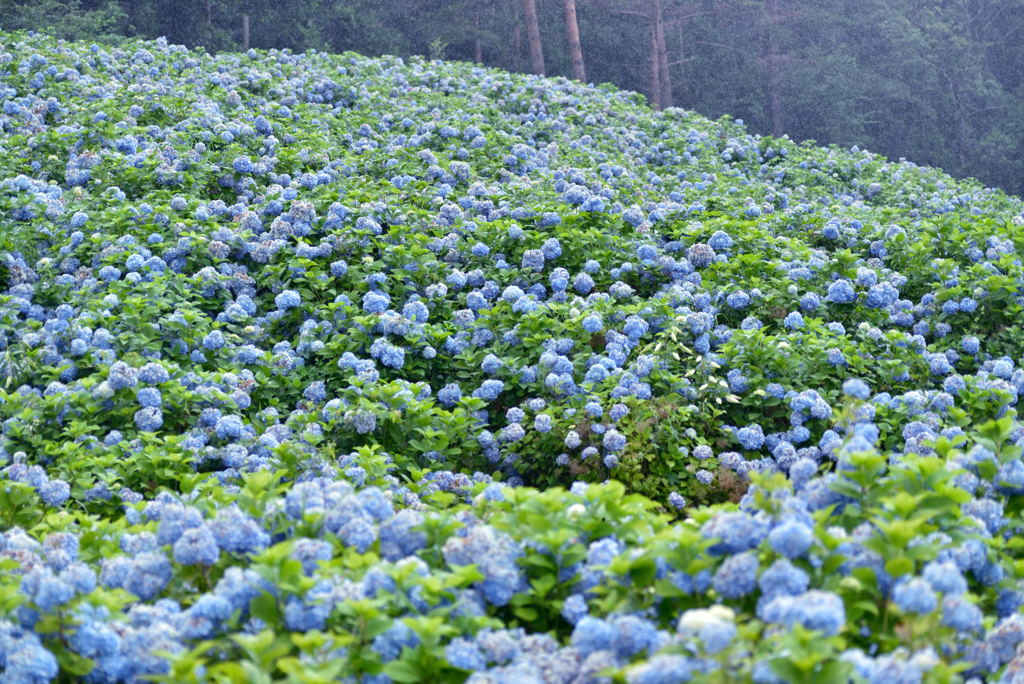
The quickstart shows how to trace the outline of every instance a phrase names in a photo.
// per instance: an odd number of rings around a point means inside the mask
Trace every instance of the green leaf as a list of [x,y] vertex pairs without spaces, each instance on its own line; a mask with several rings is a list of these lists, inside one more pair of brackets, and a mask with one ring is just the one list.
[[397,682],[418,682],[422,681],[423,671],[418,665],[399,659],[386,664],[381,672],[390,677]]
[[885,569],[892,577],[897,578],[907,574],[913,573],[915,565],[913,561],[905,557],[898,557],[887,561],[885,565]]

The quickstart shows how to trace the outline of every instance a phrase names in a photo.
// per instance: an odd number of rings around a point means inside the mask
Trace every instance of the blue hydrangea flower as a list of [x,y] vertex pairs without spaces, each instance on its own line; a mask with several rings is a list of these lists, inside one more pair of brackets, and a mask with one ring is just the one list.
[[139,430],[145,432],[154,432],[160,429],[163,424],[163,416],[161,410],[154,406],[149,406],[136,411],[134,415],[134,423]]
[[545,256],[543,251],[539,249],[532,249],[530,250],[525,250],[522,257],[521,266],[524,269],[539,271],[543,270],[545,262]]
[[515,593],[524,588],[525,580],[518,566],[517,560],[522,554],[522,550],[512,538],[486,525],[474,526],[464,537],[455,536],[448,539],[443,548],[444,558],[451,565],[476,565],[485,578],[476,585],[486,601],[491,604],[499,606],[507,604]]
[[214,330],[205,336],[202,341],[202,346],[209,351],[216,351],[224,347],[226,342],[223,333],[219,330]]
[[805,326],[804,318],[801,313],[796,311],[793,311],[786,315],[783,321],[784,327],[791,330],[804,328]]
[[489,379],[484,381],[478,389],[474,391],[473,396],[476,396],[487,401],[494,401],[504,389],[504,384],[501,380]]
[[703,269],[714,263],[716,256],[715,250],[709,245],[705,243],[695,243],[686,250],[687,258],[696,269]]
[[217,546],[224,551],[243,553],[258,551],[269,544],[270,538],[268,534],[262,530],[255,520],[241,511],[237,506],[230,506],[220,509],[215,518],[206,524],[212,534]]
[[426,544],[426,534],[416,529],[423,521],[423,515],[411,509],[404,509],[380,526],[381,556],[390,561],[397,561],[416,552]]
[[817,590],[812,590],[797,596],[781,595],[770,600],[765,606],[762,612],[764,621],[791,626],[798,623],[806,628],[820,631],[829,636],[837,634],[845,623],[845,608],[841,599],[833,593]]
[[902,611],[910,613],[927,614],[932,612],[938,607],[938,599],[930,584],[923,578],[910,578],[903,580],[896,584],[893,591],[893,600]]
[[751,298],[746,292],[738,291],[729,294],[726,299],[726,304],[731,308],[735,310],[742,310],[747,308],[750,304]]
[[136,595],[141,599],[147,601],[152,599],[166,587],[174,573],[171,564],[161,553],[144,553],[133,559],[123,581],[124,589]]
[[980,629],[982,625],[982,614],[979,608],[962,596],[944,596],[942,603],[942,617],[941,624],[951,627],[959,632],[974,632]]
[[710,552],[717,555],[738,553],[758,546],[768,533],[768,525],[766,521],[743,512],[724,512],[716,515],[701,528],[702,536],[708,539],[718,539],[718,542],[709,548]]
[[628,684],[676,684],[690,681],[698,666],[697,662],[681,655],[669,654],[659,654],[646,661],[642,661],[630,670],[627,675]]
[[899,297],[899,292],[891,283],[883,282],[871,286],[868,291],[866,301],[867,305],[872,308],[886,308],[892,305]]
[[285,290],[277,295],[275,298],[275,303],[279,311],[287,311],[299,307],[301,304],[301,297],[298,292],[291,290]]
[[363,297],[363,310],[368,313],[372,313],[379,314],[383,313],[389,309],[391,301],[390,296],[386,293],[374,290],[366,293]]
[[922,574],[923,578],[928,581],[935,590],[949,596],[961,595],[967,591],[967,583],[960,569],[955,562],[949,561],[940,562],[934,561],[925,565]]
[[146,408],[159,408],[162,404],[162,396],[159,389],[152,387],[146,387],[139,390],[137,394],[137,399],[140,405]]
[[583,319],[582,324],[583,329],[592,334],[595,334],[599,332],[603,329],[604,325],[602,318],[596,314],[590,314]]
[[405,648],[415,648],[419,643],[419,638],[413,630],[404,623],[396,620],[390,628],[375,637],[371,646],[372,650],[378,653],[383,661],[387,662],[397,659]]
[[161,384],[166,382],[171,378],[165,367],[155,362],[150,362],[143,366],[138,373],[138,378],[141,382],[152,385]]
[[460,637],[452,640],[445,648],[445,656],[451,666],[464,670],[483,670],[487,665],[487,660],[483,653],[477,645],[471,641]]
[[717,230],[708,241],[708,244],[715,250],[719,252],[730,249],[734,244],[733,238],[727,233],[721,230]]
[[244,429],[244,425],[241,418],[235,415],[226,415],[218,418],[214,427],[214,432],[218,438],[228,440],[234,440],[241,437]]
[[637,205],[632,205],[625,210],[622,214],[623,220],[635,228],[645,221],[645,216],[642,210]]
[[598,651],[611,650],[618,635],[617,630],[610,624],[603,619],[587,615],[577,622],[571,636],[571,643],[579,652],[585,656]]
[[754,424],[739,429],[736,433],[737,439],[744,449],[754,451],[761,449],[765,441],[764,433],[762,428],[759,424]]
[[787,558],[796,558],[806,554],[814,540],[813,530],[804,523],[793,520],[786,520],[772,529],[768,536],[768,543],[773,551]]
[[574,625],[578,624],[583,618],[589,614],[589,609],[585,597],[581,594],[572,594],[564,602],[561,612],[562,616],[570,623]]
[[577,275],[572,282],[572,287],[578,294],[585,295],[589,294],[595,286],[595,283],[593,279],[588,273],[584,272]]
[[716,654],[727,648],[734,638],[737,632],[732,611],[721,606],[716,606],[709,609],[691,609],[682,614],[678,622],[678,629],[681,635],[686,638],[699,638],[705,652],[710,655]]
[[756,586],[759,563],[757,555],[751,552],[744,552],[727,558],[713,575],[712,586],[724,599],[737,599],[752,592]]
[[609,431],[603,436],[602,444],[606,451],[613,453],[619,452],[626,447],[626,437],[614,429]]
[[213,565],[219,557],[220,550],[213,534],[206,525],[186,529],[173,545],[173,556],[175,561],[183,565]]
[[70,487],[68,483],[62,480],[56,479],[50,479],[39,486],[38,491],[41,499],[49,506],[58,507],[62,505],[70,496]]
[[462,396],[460,387],[455,383],[449,383],[439,390],[436,396],[439,402],[446,407],[451,407],[456,405],[461,400]]
[[5,620],[0,623],[0,646],[4,664],[3,674],[6,681],[29,684],[41,684],[52,681],[58,674],[58,663],[55,657],[41,642],[36,634],[24,631]]
[[855,378],[850,378],[845,380],[842,386],[843,391],[847,396],[858,399],[865,400],[869,398],[871,390],[869,386],[862,380]]
[[852,284],[849,280],[841,279],[833,282],[829,285],[827,292],[827,298],[829,302],[840,304],[849,304],[856,301],[857,296]]
[[312,575],[321,561],[329,561],[333,556],[333,549],[330,543],[320,539],[300,538],[295,544],[291,553],[291,557],[299,561],[302,565],[304,572],[308,575]]
[[[75,594],[75,590],[71,585],[47,571],[42,577],[36,578],[39,573],[34,573],[25,577],[22,582],[22,591],[31,594],[33,602],[42,611],[46,613],[54,612],[73,598]],[[35,586],[30,591],[26,591],[26,586],[32,579],[36,579]]]
[[789,560],[779,559],[763,572],[758,580],[758,584],[762,591],[762,596],[769,599],[776,596],[785,595],[798,595],[807,590],[810,580],[806,572],[792,564]]

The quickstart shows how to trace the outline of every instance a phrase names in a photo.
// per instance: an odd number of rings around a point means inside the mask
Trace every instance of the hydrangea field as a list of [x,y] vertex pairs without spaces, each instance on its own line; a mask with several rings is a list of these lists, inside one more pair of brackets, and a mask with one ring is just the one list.
[[739,121],[711,121],[679,108],[653,113],[637,94],[445,62],[277,51],[211,55],[158,41],[103,46],[60,42],[40,35],[0,33],[0,682],[271,682],[672,683],[1024,682],[1024,429],[1014,410],[1024,386],[1024,202],[932,169],[867,153],[750,135]]

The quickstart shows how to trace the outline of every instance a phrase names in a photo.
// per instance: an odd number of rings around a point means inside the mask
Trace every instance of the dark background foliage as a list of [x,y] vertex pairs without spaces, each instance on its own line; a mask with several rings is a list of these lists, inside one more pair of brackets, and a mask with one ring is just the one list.
[[[1020,195],[1024,187],[1024,0],[608,0],[532,0],[536,5],[546,74],[572,75],[564,12],[566,4],[575,4],[587,79],[646,93],[655,106],[673,104],[716,118],[724,114],[742,118],[755,132],[787,134],[794,139],[859,147],[943,168],[957,176],[970,176]],[[116,40],[119,36],[166,37],[170,41],[217,51],[244,48],[243,17],[248,15],[250,47],[429,56],[481,62],[488,66],[523,71],[532,70],[524,8],[529,0],[123,0],[0,0],[0,28],[44,30],[65,38]],[[651,60],[655,22],[659,18],[668,74],[659,94]]]

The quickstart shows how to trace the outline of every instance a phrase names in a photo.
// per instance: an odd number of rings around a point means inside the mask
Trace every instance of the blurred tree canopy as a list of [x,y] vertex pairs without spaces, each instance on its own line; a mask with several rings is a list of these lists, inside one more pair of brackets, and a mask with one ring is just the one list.
[[[574,72],[566,21],[575,15],[587,78],[646,93],[654,106],[671,103],[716,118],[726,113],[742,119],[757,133],[787,134],[793,139],[860,147],[944,169],[958,176],[971,176],[1021,195],[1024,189],[1024,0],[594,0],[534,0],[546,74],[568,76]],[[118,36],[165,37],[170,41],[217,51],[243,48],[243,16],[248,16],[251,47],[444,57],[518,71],[532,71],[530,37],[524,11],[528,0],[70,0],[0,0],[0,29],[38,29],[64,38],[116,40]]]

